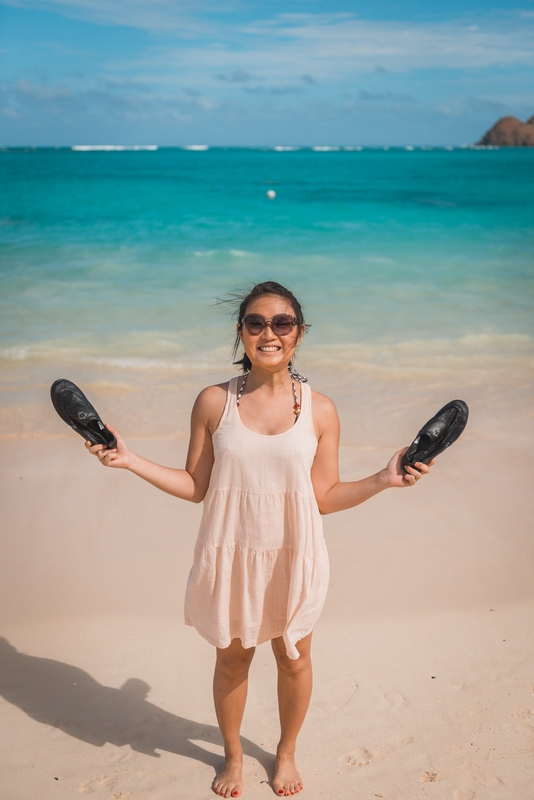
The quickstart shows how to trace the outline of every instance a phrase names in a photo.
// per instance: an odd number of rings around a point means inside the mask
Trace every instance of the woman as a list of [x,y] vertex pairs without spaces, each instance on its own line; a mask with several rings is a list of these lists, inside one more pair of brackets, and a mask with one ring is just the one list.
[[208,387],[199,394],[192,412],[191,435],[185,471],[160,466],[133,453],[114,429],[117,445],[113,450],[85,443],[106,467],[125,468],[164,491],[185,500],[204,503],[204,511],[186,594],[185,620],[217,648],[214,678],[214,702],[225,750],[225,765],[211,785],[215,793],[223,797],[238,797],[242,791],[242,754],[240,728],[246,700],[248,671],[257,645],[270,639],[278,670],[278,696],[281,734],[277,750],[273,788],[277,795],[291,796],[304,788],[295,763],[296,740],[308,709],[312,685],[310,652],[313,627],[323,606],[328,580],[328,559],[323,537],[321,515],[354,507],[388,487],[412,487],[430,467],[418,462],[417,469],[400,466],[404,449],[395,454],[383,470],[363,480],[340,483],[338,471],[339,420],[332,400],[312,390],[291,365],[306,328],[300,303],[288,289],[271,281],[256,285],[239,305],[235,353],[241,344],[245,353],[239,362],[245,374],[222,384]]

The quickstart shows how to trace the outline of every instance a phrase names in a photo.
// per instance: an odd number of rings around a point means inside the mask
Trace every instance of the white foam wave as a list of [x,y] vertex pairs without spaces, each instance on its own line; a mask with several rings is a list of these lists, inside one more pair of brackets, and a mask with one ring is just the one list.
[[187,145],[183,147],[184,150],[193,151],[205,151],[209,149],[209,145]]
[[293,146],[282,146],[278,145],[280,146],[275,146],[274,145],[273,150],[278,152],[295,151],[300,149],[300,148]]
[[348,369],[406,370],[415,369],[443,372],[463,370],[464,374],[487,369],[504,370],[517,368],[524,374],[534,366],[534,337],[522,334],[471,334],[452,339],[417,339],[391,343],[352,343],[332,345],[315,345],[306,349],[306,357],[318,365],[334,367],[342,364]]
[[191,255],[198,258],[208,258],[217,255],[225,256],[230,255],[236,257],[246,257],[244,256],[253,257],[258,255],[250,251],[235,249],[226,250],[214,249],[208,250],[185,251],[187,255]]
[[322,152],[339,151],[341,147],[337,146],[313,146],[311,149],[316,152]]
[[[151,353],[146,355],[131,355],[131,343],[125,341],[122,348],[117,342],[113,352],[103,355],[105,348],[101,347],[99,352],[92,352],[83,343],[67,345],[54,341],[16,345],[0,349],[0,362],[4,362],[4,368],[9,364],[50,363],[69,365],[73,364],[109,368],[119,368],[144,371],[150,368],[170,372],[194,372],[205,369],[211,369],[220,364],[228,357],[228,349],[218,348],[197,352],[184,353],[178,344],[173,348],[171,344],[163,338],[159,341],[152,342]],[[167,356],[157,355],[158,352],[168,352],[170,348],[171,352]]]
[[153,151],[158,150],[158,145],[79,145],[73,145],[71,148],[72,151],[81,151],[85,152],[90,151]]
[[[517,370],[524,376],[534,368],[534,337],[520,334],[481,334],[464,336],[453,339],[417,339],[399,342],[328,344],[305,345],[300,358],[303,364],[311,366],[357,370],[401,371],[419,369],[441,372],[462,370],[464,375],[481,370],[496,370],[494,378],[500,370]],[[32,363],[79,364],[144,371],[150,369],[182,373],[194,373],[206,369],[219,369],[229,365],[229,345],[214,348],[200,344],[198,350],[185,348],[179,337],[173,342],[167,334],[154,332],[152,339],[146,343],[141,353],[138,341],[120,340],[98,346],[94,341],[65,344],[54,340],[45,342],[23,343],[0,349],[1,370]]]

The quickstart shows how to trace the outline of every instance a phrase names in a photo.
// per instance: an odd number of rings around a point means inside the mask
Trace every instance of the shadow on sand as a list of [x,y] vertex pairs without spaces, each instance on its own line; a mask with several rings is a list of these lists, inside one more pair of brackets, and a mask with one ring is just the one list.
[[[34,720],[57,728],[69,735],[94,746],[101,747],[107,742],[117,746],[130,745],[134,751],[159,758],[158,749],[200,761],[213,767],[216,772],[222,767],[223,759],[191,741],[198,740],[222,746],[222,739],[217,726],[199,723],[165,711],[146,700],[150,686],[138,678],[129,678],[119,690],[100,684],[80,668],[53,660],[19,653],[5,638],[0,638],[0,695],[23,711]],[[274,766],[274,756],[242,736],[244,754],[256,759],[271,777]]]

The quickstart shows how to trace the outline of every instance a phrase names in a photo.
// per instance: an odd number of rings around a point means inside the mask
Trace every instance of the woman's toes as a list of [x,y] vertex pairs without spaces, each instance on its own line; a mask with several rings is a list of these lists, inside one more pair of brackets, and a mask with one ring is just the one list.
[[242,787],[242,763],[239,757],[234,759],[227,759],[222,769],[216,777],[212,785],[212,789],[216,795],[226,798],[236,798],[241,795]]

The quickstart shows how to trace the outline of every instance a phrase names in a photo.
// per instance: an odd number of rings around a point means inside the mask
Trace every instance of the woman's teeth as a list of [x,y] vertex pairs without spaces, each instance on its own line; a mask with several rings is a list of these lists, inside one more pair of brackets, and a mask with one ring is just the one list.
[[258,348],[260,351],[265,352],[276,352],[281,349],[279,348],[281,347],[273,346],[263,346]]

